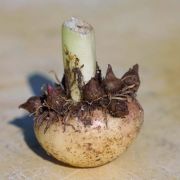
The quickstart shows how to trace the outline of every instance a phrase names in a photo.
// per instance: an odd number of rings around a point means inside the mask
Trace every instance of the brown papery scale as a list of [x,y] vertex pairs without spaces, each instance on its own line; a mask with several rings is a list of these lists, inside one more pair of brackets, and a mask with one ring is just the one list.
[[112,100],[108,107],[109,112],[112,116],[117,117],[124,117],[129,114],[127,103],[126,101],[118,100],[114,99],[116,100]]

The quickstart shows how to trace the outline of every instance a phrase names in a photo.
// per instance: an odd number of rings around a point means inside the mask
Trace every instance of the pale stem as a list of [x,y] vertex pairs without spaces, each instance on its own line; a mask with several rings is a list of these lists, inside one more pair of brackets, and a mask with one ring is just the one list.
[[[86,84],[91,78],[95,76],[96,68],[96,64],[95,43],[95,37],[94,33],[93,28],[91,25],[84,21],[80,19],[73,17],[64,22],[64,23],[62,27],[62,39],[63,55],[64,67],[66,75],[68,78],[68,83],[70,90],[71,97],[74,101],[78,102],[81,100],[82,96],[80,88],[80,84]],[[82,72],[81,73],[83,78],[83,82],[79,82],[78,79],[78,74],[74,71],[78,69]]]

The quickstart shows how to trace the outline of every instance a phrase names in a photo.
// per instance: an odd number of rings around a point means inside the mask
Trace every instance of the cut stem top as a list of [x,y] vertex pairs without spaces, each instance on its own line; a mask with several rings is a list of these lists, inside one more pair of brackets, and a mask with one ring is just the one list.
[[[66,80],[69,88],[71,97],[73,100],[77,102],[81,101],[82,97],[81,88],[82,85],[87,83],[91,78],[95,76],[96,68],[96,63],[95,42],[95,37],[94,33],[93,28],[91,25],[84,21],[80,19],[73,17],[64,22],[64,23],[62,27],[62,37],[63,57],[65,73]],[[82,75],[82,79],[79,79],[79,74],[81,73]]]

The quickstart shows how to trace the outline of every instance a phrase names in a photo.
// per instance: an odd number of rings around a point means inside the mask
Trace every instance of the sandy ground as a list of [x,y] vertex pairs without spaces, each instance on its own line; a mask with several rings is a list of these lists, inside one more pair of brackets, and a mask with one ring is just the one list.
[[[91,180],[95,179],[102,180],[162,180],[180,179],[180,94],[180,15],[179,10],[180,4],[178,0],[154,0],[148,1],[144,0],[132,1],[127,0],[113,1],[67,1],[28,1],[18,0],[12,1],[9,0],[0,2],[0,105],[1,109],[0,114],[0,179],[17,180],[87,180]],[[62,22],[70,16],[75,16],[83,18],[92,24],[96,30],[97,54],[97,59],[104,73],[108,63],[111,63],[115,70],[116,74],[120,76],[124,72],[130,67],[136,63],[140,64],[140,72],[142,83],[138,94],[138,98],[143,106],[145,111],[145,123],[139,136],[130,148],[120,157],[111,163],[101,167],[89,169],[81,169],[69,167],[55,161],[51,158],[41,149],[34,136],[32,126],[32,118],[17,108],[19,104],[23,102],[30,96],[34,94],[40,94],[39,89],[42,84],[49,82],[53,79],[53,75],[48,72],[52,70],[56,71],[61,79],[63,69],[62,64],[61,41],[60,32]]]

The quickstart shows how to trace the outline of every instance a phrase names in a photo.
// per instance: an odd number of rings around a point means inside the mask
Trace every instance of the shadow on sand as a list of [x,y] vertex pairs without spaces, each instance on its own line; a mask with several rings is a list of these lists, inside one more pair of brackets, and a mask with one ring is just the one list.
[[[68,167],[72,167],[70,166],[58,161],[52,157],[47,155],[46,153],[41,147],[36,139],[33,128],[33,117],[29,117],[28,115],[22,117],[14,119],[9,123],[19,128],[23,131],[24,139],[29,148],[35,153],[39,156],[46,160],[47,160],[56,164],[62,165]],[[47,78],[40,74],[33,74],[28,77],[28,81],[34,95],[40,95],[41,87],[44,84],[53,84],[51,80],[47,79]]]

